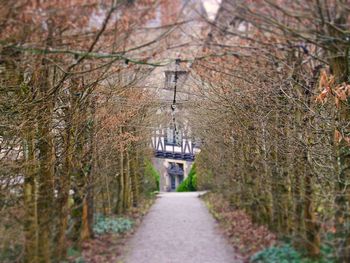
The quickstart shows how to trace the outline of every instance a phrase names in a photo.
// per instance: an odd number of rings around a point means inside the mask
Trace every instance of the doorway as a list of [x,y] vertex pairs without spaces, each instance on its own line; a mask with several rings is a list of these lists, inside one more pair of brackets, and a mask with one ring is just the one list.
[[176,190],[176,180],[175,175],[170,175],[171,181],[171,190],[174,191]]

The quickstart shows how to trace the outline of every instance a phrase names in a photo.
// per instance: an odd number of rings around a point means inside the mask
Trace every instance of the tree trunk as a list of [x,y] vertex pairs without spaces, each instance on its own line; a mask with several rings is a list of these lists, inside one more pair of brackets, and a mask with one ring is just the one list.
[[136,149],[135,156],[135,157],[131,159],[130,165],[131,183],[132,201],[133,208],[138,206],[139,198],[139,176],[137,168],[138,151]]
[[123,213],[124,209],[123,208],[124,187],[124,155],[123,150],[121,150],[120,155],[120,166],[119,170],[120,170],[118,177],[118,196],[116,209],[116,213],[119,214]]
[[69,108],[66,113],[66,118],[65,125],[66,123],[65,134],[65,157],[62,172],[60,179],[60,187],[59,187],[57,203],[58,203],[58,230],[56,238],[57,245],[56,248],[56,259],[61,260],[66,257],[67,243],[66,236],[66,232],[68,225],[69,206],[69,202],[70,180],[71,173],[72,151],[72,142],[71,137],[72,129],[72,113]]
[[306,241],[306,248],[310,257],[315,258],[320,257],[320,244],[319,227],[314,210],[313,199],[312,179],[313,175],[310,171],[310,166],[305,173],[304,180],[305,189],[304,206],[304,219],[305,223]]
[[[303,153],[305,162],[304,181],[305,194],[304,199],[304,216],[306,240],[306,246],[309,256],[313,258],[317,258],[320,257],[320,236],[319,231],[320,227],[316,217],[314,206],[313,192],[313,183],[314,171],[312,171],[313,164],[311,157],[311,151],[312,143],[314,140],[314,134],[312,130],[313,125],[311,116],[304,116],[304,121],[305,125],[304,130],[304,153]],[[314,89],[319,73],[319,68],[315,67],[312,78],[308,86],[308,90],[305,90],[305,101],[308,106],[312,109],[311,100],[311,93]]]
[[44,69],[38,72],[40,80],[39,89],[43,101],[40,105],[37,121],[38,125],[38,144],[37,146],[39,151],[38,190],[37,210],[38,216],[38,231],[39,235],[38,244],[38,248],[39,262],[44,262],[48,263],[51,262],[52,246],[52,233],[51,222],[53,219],[53,213],[54,195],[53,197],[54,189],[54,151],[51,132],[51,125],[53,104],[51,96],[48,95],[50,89],[49,80],[49,71],[45,62],[41,65]]
[[129,150],[127,147],[126,152],[126,156],[125,160],[126,164],[126,169],[124,173],[124,177],[123,182],[124,180],[124,185],[123,190],[124,188],[123,199],[123,207],[124,211],[126,211],[130,208],[131,194],[130,175],[130,161]]
[[86,191],[86,195],[84,199],[83,210],[83,220],[81,238],[82,241],[89,239],[93,237],[94,210],[94,173],[93,169],[94,165],[93,166],[94,158],[94,121],[95,107],[94,103],[91,104],[89,115],[88,122],[87,126],[85,130],[87,138],[86,142],[87,146],[87,151],[85,163],[84,168],[86,181],[86,185],[85,189]]
[[24,148],[26,152],[26,169],[24,183],[24,199],[25,215],[24,228],[25,236],[24,263],[34,263],[38,261],[38,237],[37,220],[36,191],[35,168],[35,155],[34,140],[31,132],[26,140]]
[[[350,191],[348,186],[350,182],[350,148],[348,144],[345,140],[341,140],[336,147],[337,162],[338,168],[337,167],[338,173],[336,185],[336,197],[335,201],[337,210],[335,217],[337,244],[338,249],[337,253],[339,262],[350,262],[350,216],[349,211],[350,195]],[[342,8],[335,19],[334,24],[326,26],[326,29],[332,37],[336,40],[330,44],[328,53],[331,72],[335,78],[335,84],[348,83],[350,82],[349,66],[350,62],[349,57],[349,45],[337,40],[338,39],[343,39],[347,37],[346,30],[347,30],[346,25],[349,17],[349,13],[346,9]],[[345,136],[349,136],[350,132],[348,125],[350,118],[350,114],[349,97],[348,99],[340,104],[335,128]],[[336,28],[340,28],[341,30],[335,29]]]
[[[350,212],[349,214],[350,191],[348,186],[350,181],[350,148],[346,141],[342,140],[338,145],[337,153],[338,157],[339,175],[337,179],[336,186],[336,198],[335,200],[337,209],[335,217],[336,231],[337,242],[339,262],[350,262]],[[349,109],[344,109],[343,107],[348,107],[343,105],[340,113],[340,118],[343,120],[350,119]]]
[[81,225],[80,238],[80,242],[82,242],[88,240],[91,236],[89,216],[89,207],[88,196],[86,196],[83,200],[82,208],[82,212],[81,221],[82,221]]

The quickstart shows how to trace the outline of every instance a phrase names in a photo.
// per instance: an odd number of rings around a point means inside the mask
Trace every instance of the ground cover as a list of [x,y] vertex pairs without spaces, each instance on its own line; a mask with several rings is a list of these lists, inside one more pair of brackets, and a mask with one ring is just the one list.
[[120,258],[123,254],[126,242],[133,235],[153,204],[156,198],[154,195],[143,200],[139,207],[130,209],[130,211],[120,216],[108,216],[98,215],[95,221],[94,228],[95,237],[82,245],[82,250],[78,251],[72,248],[68,249],[68,262],[73,263],[100,263],[119,262]]

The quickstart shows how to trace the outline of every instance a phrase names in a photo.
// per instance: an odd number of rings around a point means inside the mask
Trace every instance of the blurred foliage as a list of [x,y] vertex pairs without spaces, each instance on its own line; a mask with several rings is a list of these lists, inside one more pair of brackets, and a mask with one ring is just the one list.
[[194,163],[191,169],[187,178],[180,184],[176,190],[178,192],[185,192],[196,191],[197,189],[197,181],[196,168]]
[[159,191],[160,187],[160,176],[158,172],[155,168],[150,160],[146,160],[145,163],[145,167],[143,183],[143,188],[145,193],[151,193],[155,191]]
[[0,251],[0,262],[7,263],[13,262],[17,262],[18,258],[20,257],[23,250],[23,246],[18,244],[15,245],[6,247],[6,248]]
[[273,246],[263,250],[255,254],[251,257],[250,262],[255,263],[297,263],[301,262],[301,257],[300,253],[295,250],[292,246],[288,245],[284,245],[279,247],[277,246]]
[[269,247],[263,250],[258,252],[251,257],[250,260],[251,263],[332,263],[336,262],[334,256],[334,252],[331,246],[324,244],[321,247],[321,257],[317,259],[311,259],[306,257],[306,251],[298,251],[290,244],[284,244],[280,246],[275,246]]

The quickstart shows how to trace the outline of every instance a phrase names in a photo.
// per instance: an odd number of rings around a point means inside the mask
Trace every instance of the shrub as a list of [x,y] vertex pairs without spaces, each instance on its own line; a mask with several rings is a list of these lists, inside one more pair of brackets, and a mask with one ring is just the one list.
[[155,191],[159,191],[160,187],[160,176],[158,172],[153,165],[150,160],[146,160],[145,163],[144,179],[143,184],[144,192],[147,193],[151,193]]
[[300,254],[290,245],[284,245],[282,246],[273,246],[263,250],[255,254],[251,257],[250,262],[255,263],[300,263],[302,259]]
[[95,233],[99,235],[107,233],[122,233],[126,232],[132,228],[133,224],[134,224],[132,220],[124,218],[108,217],[104,216],[100,214],[95,217],[95,223],[93,227],[94,234]]
[[320,258],[316,259],[311,259],[306,256],[306,251],[297,252],[290,244],[285,244],[281,246],[276,246],[270,247],[259,252],[253,255],[250,259],[250,263],[332,263],[336,262],[333,249],[330,245],[322,244],[321,249],[321,254]]
[[180,184],[176,190],[178,192],[183,192],[196,191],[197,189],[197,183],[196,168],[194,163],[191,169],[187,178]]
[[18,244],[13,244],[15,245],[5,248],[0,247],[0,262],[5,262],[3,263],[10,262],[17,262],[17,261],[20,256],[22,251],[23,251],[23,247],[22,246]]

